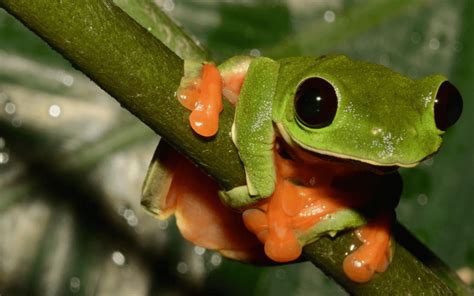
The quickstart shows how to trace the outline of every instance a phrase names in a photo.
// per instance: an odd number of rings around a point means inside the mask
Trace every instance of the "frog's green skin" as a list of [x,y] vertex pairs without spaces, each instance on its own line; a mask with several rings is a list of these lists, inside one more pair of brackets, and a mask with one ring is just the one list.
[[[277,131],[289,145],[299,147],[310,151],[343,159],[349,159],[377,166],[389,166],[412,167],[438,150],[441,144],[443,131],[436,127],[434,116],[434,105],[437,92],[441,84],[448,79],[441,75],[432,75],[419,80],[411,79],[380,65],[352,60],[342,55],[317,57],[300,57],[288,58],[276,61],[265,57],[251,59],[243,57],[235,57],[219,67],[224,71],[249,66],[236,109],[232,138],[237,147],[245,168],[248,184],[220,194],[221,199],[227,204],[237,208],[247,205],[272,194],[275,187],[275,166],[273,158],[273,144]],[[338,99],[338,107],[333,123],[323,128],[310,128],[300,123],[295,115],[294,98],[298,86],[307,79],[314,77],[322,78],[334,86]]]

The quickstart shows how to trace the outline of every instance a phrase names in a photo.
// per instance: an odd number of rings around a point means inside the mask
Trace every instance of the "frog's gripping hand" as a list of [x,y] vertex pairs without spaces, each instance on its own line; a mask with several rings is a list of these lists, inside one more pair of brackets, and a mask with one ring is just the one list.
[[255,58],[250,65],[244,83],[242,87],[237,105],[234,122],[232,129],[232,138],[237,148],[245,169],[247,182],[247,186],[238,187],[226,192],[220,192],[221,199],[228,205],[235,208],[239,208],[254,203],[259,199],[270,196],[274,192],[276,176],[273,156],[274,132],[272,118],[272,104],[278,76],[279,64],[270,58]]

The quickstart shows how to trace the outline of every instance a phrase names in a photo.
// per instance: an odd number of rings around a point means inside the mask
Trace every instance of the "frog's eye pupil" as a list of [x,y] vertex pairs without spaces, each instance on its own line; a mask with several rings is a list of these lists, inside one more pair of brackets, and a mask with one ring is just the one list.
[[321,78],[310,78],[301,83],[296,92],[294,104],[295,104],[295,110],[298,121],[308,127],[313,128],[320,128],[325,127],[331,124],[336,114],[338,101],[335,89],[329,82]]
[[461,114],[463,106],[463,101],[461,95],[457,89],[450,82],[446,81],[441,84],[438,90],[435,101],[434,110],[435,118],[435,122],[438,129],[445,131],[456,122],[459,118]]

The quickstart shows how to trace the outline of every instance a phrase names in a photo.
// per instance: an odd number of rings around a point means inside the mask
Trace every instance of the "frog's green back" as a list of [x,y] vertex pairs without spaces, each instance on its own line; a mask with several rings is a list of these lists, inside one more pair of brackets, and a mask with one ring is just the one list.
[[[433,75],[420,80],[414,80],[393,71],[383,66],[353,60],[341,55],[318,57],[297,57],[280,60],[280,70],[276,94],[274,101],[273,117],[281,132],[299,145],[306,149],[328,155],[357,160],[376,165],[387,165],[412,166],[438,150],[442,141],[441,136],[443,132],[436,127],[434,116],[434,104],[438,88],[447,79],[440,75]],[[295,115],[294,99],[297,88],[305,80],[312,77],[319,77],[331,83],[335,90],[338,98],[337,112],[331,124],[322,128],[310,128],[298,121]]]

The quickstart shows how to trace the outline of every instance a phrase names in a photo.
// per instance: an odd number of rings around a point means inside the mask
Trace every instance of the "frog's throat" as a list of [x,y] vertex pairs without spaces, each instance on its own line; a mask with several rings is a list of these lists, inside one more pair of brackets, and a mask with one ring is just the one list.
[[317,149],[313,147],[308,146],[292,138],[289,134],[285,129],[281,123],[276,123],[277,129],[281,136],[287,144],[294,147],[299,146],[305,150],[319,154],[341,159],[351,160],[367,164],[373,166],[382,168],[385,167],[403,167],[408,168],[417,166],[422,160],[411,163],[400,163],[396,162],[390,163],[381,163],[368,159],[358,158],[351,155],[341,154],[321,149]]

